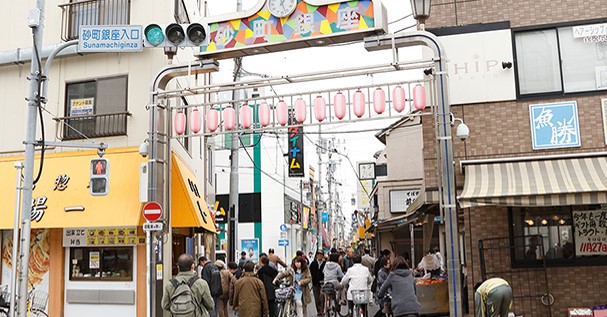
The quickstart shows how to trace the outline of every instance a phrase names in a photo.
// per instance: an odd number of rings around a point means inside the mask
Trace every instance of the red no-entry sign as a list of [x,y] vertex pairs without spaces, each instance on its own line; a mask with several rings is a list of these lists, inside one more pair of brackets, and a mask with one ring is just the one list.
[[143,210],[143,215],[145,219],[151,222],[153,222],[159,219],[162,215],[162,207],[156,202],[149,202],[144,205]]

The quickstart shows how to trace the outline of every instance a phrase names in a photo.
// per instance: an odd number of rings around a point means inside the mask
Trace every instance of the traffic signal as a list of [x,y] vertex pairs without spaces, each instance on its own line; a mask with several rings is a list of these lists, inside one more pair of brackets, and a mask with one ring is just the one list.
[[90,190],[90,194],[94,196],[103,196],[108,194],[109,186],[109,160],[102,158],[96,158],[90,160],[90,182],[89,186]]
[[186,24],[180,24],[175,23],[167,25],[153,24],[147,25],[144,30],[144,47],[194,47],[205,46],[209,44],[209,28],[207,24],[196,23]]

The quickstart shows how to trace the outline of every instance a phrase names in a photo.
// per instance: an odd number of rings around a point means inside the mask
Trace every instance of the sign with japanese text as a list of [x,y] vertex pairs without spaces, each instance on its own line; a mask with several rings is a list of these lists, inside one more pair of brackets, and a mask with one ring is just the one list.
[[89,253],[89,268],[92,269],[99,269],[100,267],[100,262],[99,264],[100,258],[100,252],[98,251],[93,251]]
[[540,104],[533,104],[529,105],[533,149],[549,149],[581,146],[577,106],[577,101],[569,101],[567,102]]
[[[296,127],[298,126],[288,128],[288,150],[289,166],[289,170],[288,177],[305,177],[304,164],[304,152],[303,127]],[[296,124],[294,119],[292,115],[290,115],[289,120],[289,124]]]
[[582,38],[596,36],[607,36],[607,23],[599,23],[601,24],[582,25],[573,27],[573,38]]
[[573,222],[575,230],[575,237],[576,255],[579,256],[602,255],[607,255],[607,210],[592,210],[590,211],[573,211]]
[[90,116],[94,114],[94,97],[89,98],[84,98],[70,99],[70,117],[81,116]]
[[127,227],[123,228],[63,228],[63,247],[85,247],[108,246],[130,246],[145,243],[145,237],[137,237],[137,227]]
[[142,25],[81,25],[79,31],[79,41],[78,52],[141,52],[143,49]]
[[406,212],[408,207],[412,204],[419,195],[421,190],[392,190],[389,192],[390,200],[390,213],[399,213]]

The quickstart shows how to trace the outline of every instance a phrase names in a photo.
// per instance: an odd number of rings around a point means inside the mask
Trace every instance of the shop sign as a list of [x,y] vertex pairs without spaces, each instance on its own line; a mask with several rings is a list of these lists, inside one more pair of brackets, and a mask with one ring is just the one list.
[[577,26],[573,27],[573,38],[582,38],[585,43],[590,43],[603,42],[607,41],[607,23],[602,23],[598,24],[586,25]]
[[541,104],[530,104],[529,106],[531,125],[532,142],[534,150],[573,147],[577,147],[581,146],[577,106],[577,101],[569,101],[567,102]]
[[127,227],[123,228],[63,228],[63,247],[84,247],[107,246],[130,246],[145,243],[145,236],[137,236],[137,227]]
[[593,210],[591,211],[573,211],[573,220],[575,231],[576,256],[607,255],[607,210]]
[[100,267],[100,255],[99,251],[93,251],[89,253],[89,268],[92,269],[99,269]]
[[309,225],[309,221],[310,209],[311,208],[303,206],[303,217],[302,221],[303,223],[303,227],[304,229],[308,229]]
[[[288,142],[289,172],[288,177],[304,177],[305,172],[304,169],[304,146],[303,131],[303,127],[299,126],[288,128]],[[293,118],[294,113],[292,112],[289,119],[289,124],[296,124],[294,117]]]
[[93,115],[94,102],[94,98],[93,97],[89,98],[71,99],[70,102],[70,117],[83,116],[89,116]]
[[420,190],[392,190],[389,192],[390,200],[390,213],[399,213],[406,212],[408,207],[416,200],[420,193]]

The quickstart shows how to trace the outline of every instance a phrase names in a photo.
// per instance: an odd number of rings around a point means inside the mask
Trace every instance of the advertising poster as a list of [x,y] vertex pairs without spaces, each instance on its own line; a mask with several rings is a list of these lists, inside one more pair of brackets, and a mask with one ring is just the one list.
[[259,239],[254,238],[256,239],[242,239],[241,242],[241,250],[246,252],[249,259],[254,262],[257,262],[259,258]]
[[92,96],[91,98],[87,98],[73,99],[70,100],[71,104],[70,111],[70,115],[71,117],[80,116],[88,116],[93,115],[94,99]]
[[575,238],[576,256],[607,255],[607,211],[603,210],[593,210],[591,211],[573,211],[573,220],[575,232]]

